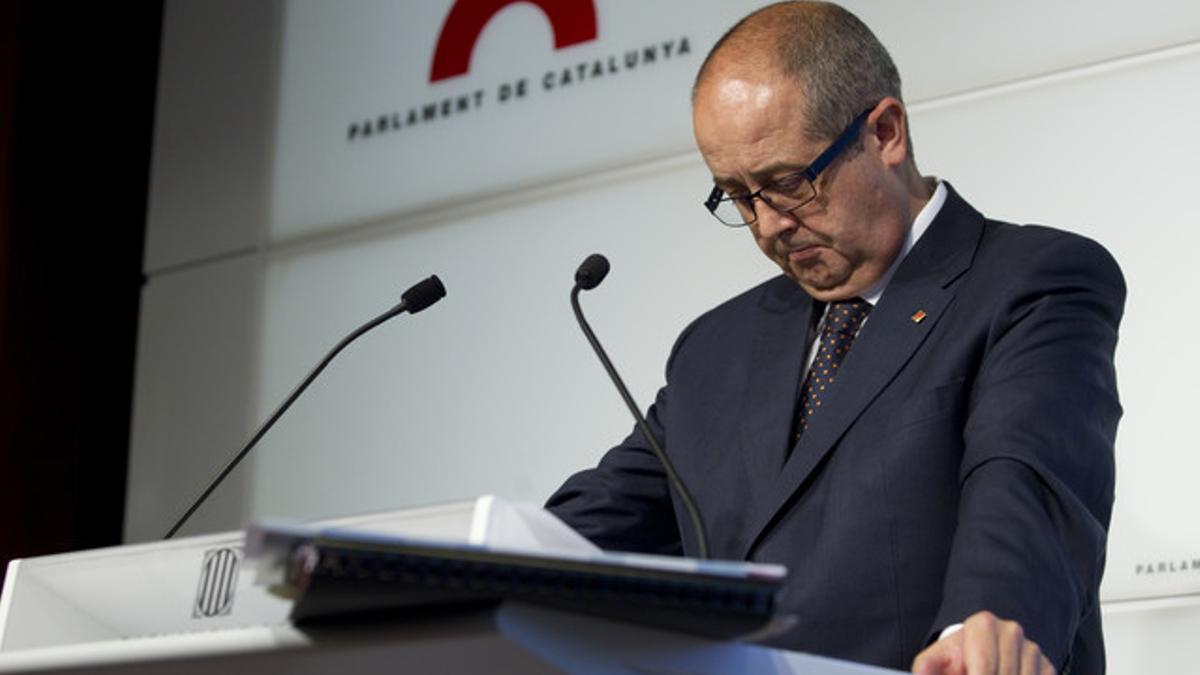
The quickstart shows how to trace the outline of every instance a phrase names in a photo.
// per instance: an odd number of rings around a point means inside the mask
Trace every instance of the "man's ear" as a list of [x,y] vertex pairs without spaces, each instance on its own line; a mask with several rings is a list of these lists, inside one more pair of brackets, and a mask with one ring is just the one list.
[[880,155],[883,162],[890,166],[898,166],[908,161],[908,135],[906,111],[903,103],[894,97],[885,97],[867,119],[868,131],[878,145]]

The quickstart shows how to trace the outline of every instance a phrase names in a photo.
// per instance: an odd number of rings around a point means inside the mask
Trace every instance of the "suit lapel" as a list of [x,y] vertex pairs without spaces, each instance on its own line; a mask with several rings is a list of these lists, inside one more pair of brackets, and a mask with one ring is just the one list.
[[[777,481],[782,468],[792,426],[792,403],[796,399],[815,303],[790,279],[782,278],[779,282],[768,287],[760,304],[761,313],[747,364],[749,374],[741,398],[740,423],[741,455],[752,486],[770,485]],[[751,513],[758,510],[761,490],[749,490]]]
[[[952,282],[968,268],[982,231],[982,217],[958,197],[951,189],[943,208],[926,233],[903,262],[841,365],[835,385],[827,395],[821,413],[810,420],[809,426],[779,474],[758,484],[770,486],[757,504],[742,556],[748,555],[779,513],[808,480],[852,424],[892,380],[938,323],[953,295]],[[918,322],[912,318],[919,311],[925,315]],[[794,399],[796,383],[794,379],[792,393]]]

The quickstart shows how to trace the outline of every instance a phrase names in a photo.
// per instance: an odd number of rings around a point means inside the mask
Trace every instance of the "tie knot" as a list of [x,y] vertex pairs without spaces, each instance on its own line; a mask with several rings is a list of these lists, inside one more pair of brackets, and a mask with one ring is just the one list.
[[854,336],[872,308],[871,304],[859,298],[853,298],[848,300],[831,303],[826,319],[826,330]]

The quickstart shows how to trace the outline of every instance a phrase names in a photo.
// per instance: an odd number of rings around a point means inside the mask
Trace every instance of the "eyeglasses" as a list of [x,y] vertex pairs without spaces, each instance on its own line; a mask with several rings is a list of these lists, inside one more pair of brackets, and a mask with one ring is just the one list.
[[815,182],[820,173],[826,168],[856,139],[861,127],[874,107],[864,111],[850,123],[834,141],[805,169],[789,174],[766,185],[752,193],[740,195],[726,195],[721,187],[715,185],[704,204],[710,213],[725,225],[732,227],[742,227],[753,223],[758,219],[754,202],[756,198],[780,213],[789,213],[815,199],[818,194]]

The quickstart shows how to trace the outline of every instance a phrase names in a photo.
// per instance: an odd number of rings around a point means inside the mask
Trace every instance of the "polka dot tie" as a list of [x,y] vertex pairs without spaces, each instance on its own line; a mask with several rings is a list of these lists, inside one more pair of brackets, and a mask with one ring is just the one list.
[[822,405],[822,400],[834,383],[841,363],[852,344],[859,329],[872,307],[868,302],[856,298],[832,303],[827,312],[817,352],[806,377],[797,414],[794,439],[798,440],[808,426],[809,421]]

